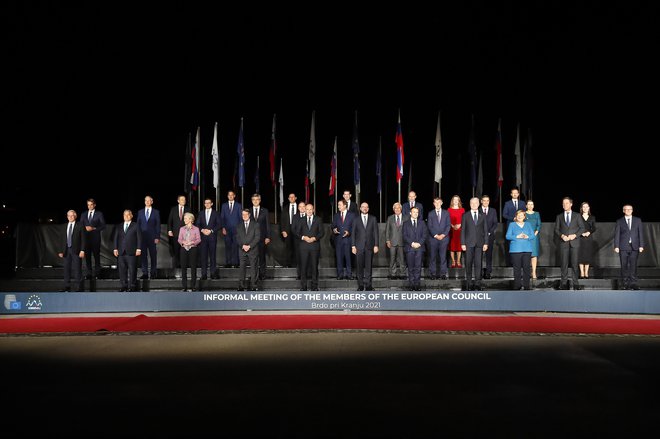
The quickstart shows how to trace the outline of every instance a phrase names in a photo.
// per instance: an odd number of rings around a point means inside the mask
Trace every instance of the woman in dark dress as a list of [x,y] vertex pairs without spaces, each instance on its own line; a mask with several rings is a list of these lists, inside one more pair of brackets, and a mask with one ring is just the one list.
[[580,213],[585,223],[585,231],[580,238],[580,245],[578,253],[578,262],[580,269],[580,279],[587,279],[589,276],[589,271],[590,265],[593,265],[596,252],[596,243],[592,236],[596,229],[596,222],[595,218],[591,213],[589,202],[582,202],[580,209]]

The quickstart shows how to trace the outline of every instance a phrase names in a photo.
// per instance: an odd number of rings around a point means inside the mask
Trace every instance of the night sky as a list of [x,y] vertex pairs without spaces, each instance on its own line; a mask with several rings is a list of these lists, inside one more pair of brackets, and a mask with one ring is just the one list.
[[304,11],[278,3],[267,8],[191,5],[187,2],[149,4],[90,2],[80,5],[17,1],[2,4],[2,45],[5,62],[3,140],[2,204],[13,209],[19,221],[64,220],[67,209],[84,210],[87,197],[95,197],[108,222],[120,222],[123,208],[140,209],[145,193],[153,194],[156,207],[167,213],[183,189],[186,140],[200,126],[204,161],[205,195],[216,198],[211,184],[210,159],[213,124],[219,122],[222,200],[231,186],[240,117],[244,118],[246,161],[246,202],[253,191],[257,154],[261,161],[261,189],[264,205],[272,210],[274,193],[268,178],[268,151],[273,113],[277,114],[278,156],[284,159],[285,190],[302,194],[312,110],[316,111],[317,163],[317,204],[321,214],[329,218],[328,180],[332,141],[339,137],[339,190],[352,187],[351,137],[356,110],[361,151],[362,198],[377,212],[375,161],[380,138],[384,156],[385,214],[396,198],[394,137],[399,109],[401,113],[406,163],[402,192],[407,192],[409,166],[412,161],[412,186],[425,206],[431,206],[436,120],[441,111],[445,207],[455,192],[466,202],[472,193],[467,152],[471,114],[475,117],[476,143],[484,158],[484,191],[496,199],[495,141],[498,119],[502,119],[504,159],[504,195],[515,184],[513,160],[517,124],[533,133],[533,197],[544,221],[552,221],[561,208],[562,196],[590,202],[598,221],[612,221],[621,215],[621,205],[630,202],[645,221],[660,221],[660,210],[653,208],[657,173],[649,157],[657,144],[657,69],[658,14],[651,2],[630,1],[613,5],[596,2],[463,2],[450,6],[383,8],[361,11],[331,3]]

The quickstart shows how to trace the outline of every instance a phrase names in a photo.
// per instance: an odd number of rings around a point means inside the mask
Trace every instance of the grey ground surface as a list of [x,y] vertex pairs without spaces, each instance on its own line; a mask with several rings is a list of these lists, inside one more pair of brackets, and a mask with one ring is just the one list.
[[659,404],[660,337],[530,334],[405,332],[344,330],[334,331],[61,334],[55,335],[0,335],[0,361],[2,365],[3,437],[51,436],[60,433],[66,437],[276,437],[280,438],[349,437],[361,438],[456,437],[563,437],[623,434],[629,437],[655,427]]

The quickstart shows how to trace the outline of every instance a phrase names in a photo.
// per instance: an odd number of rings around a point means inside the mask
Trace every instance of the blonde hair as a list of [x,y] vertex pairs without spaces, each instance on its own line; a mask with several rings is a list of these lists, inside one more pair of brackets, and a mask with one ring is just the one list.
[[188,217],[192,218],[191,219],[191,222],[194,222],[195,220],[195,215],[189,212],[185,212],[187,213],[184,213],[184,219]]

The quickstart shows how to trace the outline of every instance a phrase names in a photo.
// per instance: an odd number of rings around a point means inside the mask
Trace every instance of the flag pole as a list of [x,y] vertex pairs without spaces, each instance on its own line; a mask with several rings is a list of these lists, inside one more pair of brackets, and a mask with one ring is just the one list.
[[277,186],[274,186],[274,211],[273,209],[274,215],[274,221],[276,225],[277,223]]
[[202,166],[203,156],[201,142],[201,127],[198,127],[198,153],[199,160],[197,172],[198,172],[198,210],[201,210],[202,204],[201,200],[203,188],[203,183],[202,185],[203,179]]

